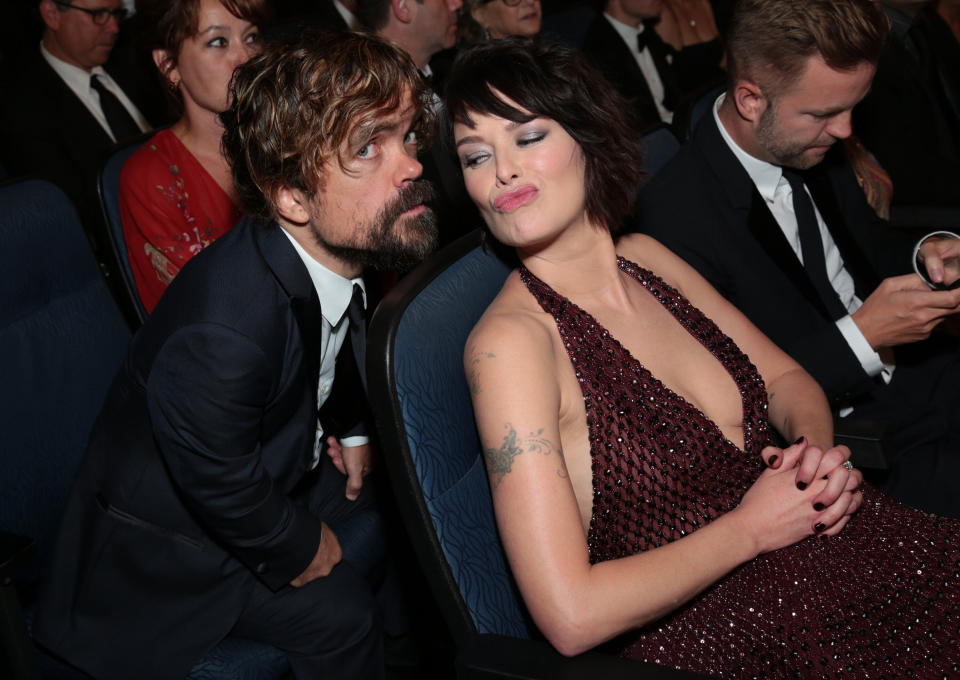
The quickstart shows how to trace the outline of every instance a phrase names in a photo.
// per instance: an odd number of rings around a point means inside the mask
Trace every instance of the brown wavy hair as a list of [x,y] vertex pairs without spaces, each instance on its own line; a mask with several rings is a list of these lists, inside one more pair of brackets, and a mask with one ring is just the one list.
[[[454,121],[474,128],[473,115],[492,115],[521,124],[540,116],[554,120],[577,142],[585,158],[586,212],[589,218],[616,234],[622,229],[624,220],[631,214],[642,178],[643,145],[641,136],[632,126],[626,113],[630,108],[603,76],[574,48],[555,44],[539,44],[528,38],[511,37],[469,47],[460,54],[450,74],[445,95],[446,106],[445,125],[447,142],[452,146]],[[524,110],[506,103],[502,96],[509,98]]]
[[234,183],[247,214],[264,219],[276,218],[274,196],[281,187],[297,188],[310,198],[322,187],[324,165],[336,157],[341,169],[347,171],[347,154],[367,126],[400,107],[408,92],[417,109],[413,128],[420,144],[426,144],[433,124],[426,84],[409,56],[385,40],[365,34],[306,31],[269,47],[236,70],[231,87],[231,107],[219,116],[225,128],[222,146],[232,168]]
[[740,0],[735,7],[727,42],[729,84],[750,79],[766,90],[769,96],[774,96],[790,86],[800,75],[810,57],[819,54],[830,67],[836,70],[849,70],[864,62],[876,64],[879,60],[889,31],[889,21],[880,4],[871,0]]

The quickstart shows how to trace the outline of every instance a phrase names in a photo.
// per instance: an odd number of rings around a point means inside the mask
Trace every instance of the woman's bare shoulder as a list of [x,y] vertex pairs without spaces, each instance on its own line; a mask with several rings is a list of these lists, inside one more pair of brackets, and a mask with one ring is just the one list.
[[468,338],[464,352],[464,365],[469,368],[482,357],[497,358],[500,364],[512,365],[545,359],[552,354],[548,351],[553,341],[550,331],[551,317],[542,310],[523,284],[517,272],[513,272],[508,278],[502,289],[475,325]]
[[668,248],[652,237],[642,234],[628,234],[619,238],[616,246],[617,254],[652,272],[673,286],[681,289],[688,281],[691,270],[688,265]]

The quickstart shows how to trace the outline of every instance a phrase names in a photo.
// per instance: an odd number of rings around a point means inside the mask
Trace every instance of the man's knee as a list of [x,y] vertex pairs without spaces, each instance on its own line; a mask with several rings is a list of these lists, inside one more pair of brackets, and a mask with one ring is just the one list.
[[323,653],[332,649],[346,650],[355,647],[363,647],[373,638],[379,639],[381,626],[378,606],[367,581],[349,565],[341,563],[326,577],[313,582],[301,589],[304,599],[311,603],[300,608],[302,617],[290,650],[305,654]]

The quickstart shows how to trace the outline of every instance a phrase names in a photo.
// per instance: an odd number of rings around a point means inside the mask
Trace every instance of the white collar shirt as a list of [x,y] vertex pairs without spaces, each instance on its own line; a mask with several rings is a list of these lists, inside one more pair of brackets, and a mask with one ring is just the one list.
[[[854,282],[845,266],[840,253],[816,205],[811,197],[824,249],[827,275],[841,302],[850,314],[836,321],[837,326],[866,373],[871,376],[880,375],[885,382],[890,382],[895,366],[891,357],[882,358],[870,345],[850,315],[862,306],[862,301],[856,296]],[[734,141],[725,128],[719,116],[719,108],[725,97],[722,93],[713,106],[713,116],[722,137],[750,177],[797,257],[803,263],[797,219],[794,209],[791,188],[780,167],[756,158],[745,151]]]
[[[349,322],[346,312],[353,294],[353,284],[360,284],[366,302],[365,285],[362,278],[348,279],[333,272],[315,260],[284,228],[284,233],[305,265],[320,301],[321,313],[320,365],[317,400],[318,410],[326,401],[334,385],[336,359],[348,334]],[[324,441],[322,424],[318,420],[315,439],[314,456],[311,468],[317,465]],[[365,436],[344,437],[341,441],[342,446],[358,446],[368,443],[369,438]]]
[[641,24],[638,28],[623,23],[604,12],[605,17],[621,37],[628,47],[643,75],[647,83],[661,119],[665,123],[670,124],[673,119],[673,113],[664,106],[665,88],[649,48],[645,48],[641,53],[638,48],[638,36],[646,30],[653,30]]
[[356,31],[361,30],[362,26],[358,18],[339,0],[333,0],[334,7],[343,19],[349,30]]
[[51,54],[41,42],[40,49],[42,56],[56,73],[86,107],[113,141],[116,141],[101,108],[99,95],[92,87],[90,82],[93,75],[97,75],[104,87],[115,95],[133,119],[143,133],[150,130],[151,126],[142,114],[105,70],[99,66],[95,67],[89,72],[81,68],[65,62]]

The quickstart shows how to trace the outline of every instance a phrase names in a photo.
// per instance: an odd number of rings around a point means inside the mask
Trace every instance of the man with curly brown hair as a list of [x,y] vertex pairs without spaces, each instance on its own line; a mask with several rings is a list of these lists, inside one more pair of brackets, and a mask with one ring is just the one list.
[[380,619],[365,574],[383,555],[376,539],[379,519],[364,479],[371,468],[362,373],[364,292],[361,274],[366,265],[398,266],[419,259],[433,246],[435,228],[416,153],[420,134],[430,124],[421,77],[410,59],[381,39],[353,34],[309,35],[271,47],[236,71],[223,144],[248,218],[186,265],[137,335],[103,410],[69,499],[50,577],[42,594],[35,629],[36,637],[53,651],[98,678],[183,678],[198,660],[228,634],[264,642],[286,651],[296,678],[379,678],[384,674]]

